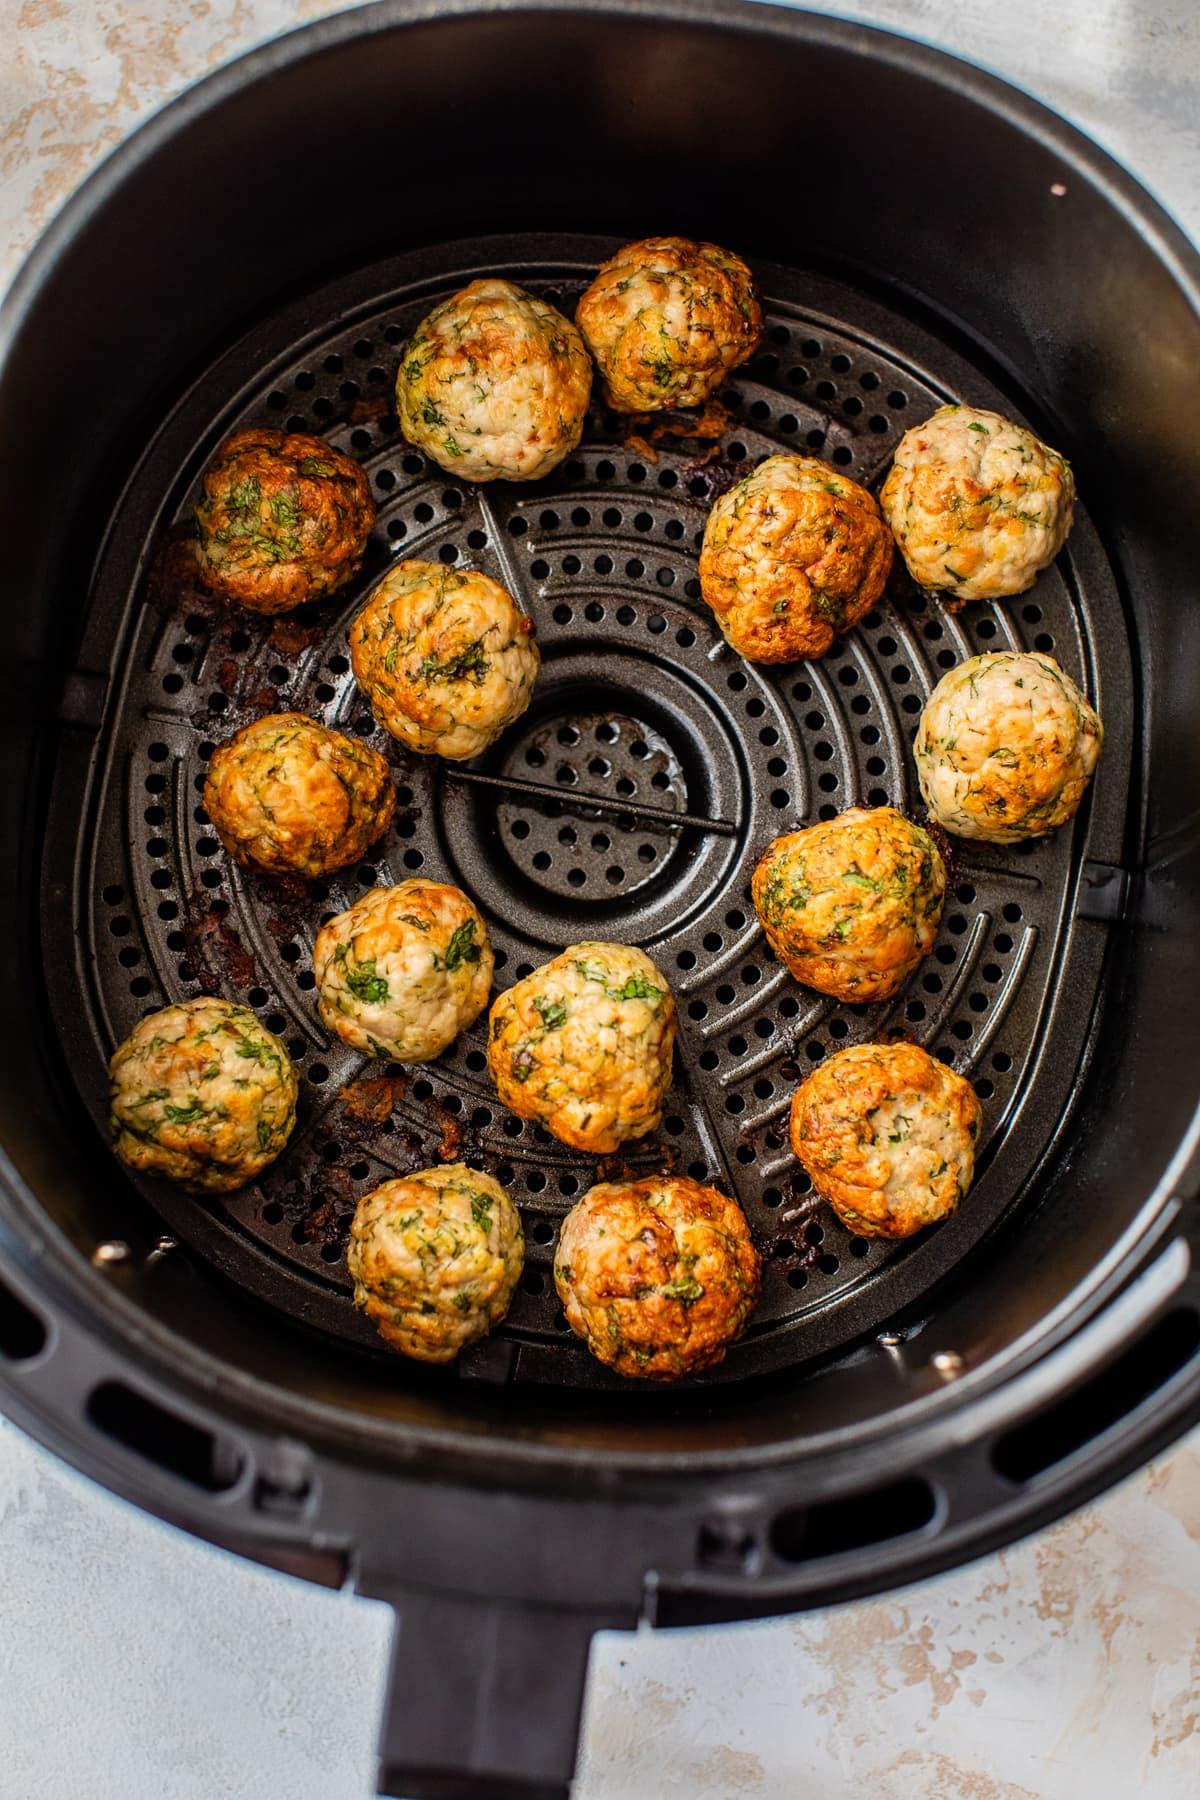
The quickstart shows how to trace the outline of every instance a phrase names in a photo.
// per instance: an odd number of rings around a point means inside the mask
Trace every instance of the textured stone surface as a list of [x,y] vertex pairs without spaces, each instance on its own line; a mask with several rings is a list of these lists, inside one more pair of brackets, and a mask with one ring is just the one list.
[[[718,1631],[602,1639],[594,1655],[580,1800],[736,1800],[1080,1800],[1192,1800],[1200,1790],[1200,1434],[1167,1459],[1060,1526],[998,1557],[876,1603]],[[384,1609],[259,1571],[142,1516],[60,1466],[8,1425],[0,1428],[0,1800],[362,1800],[369,1792],[388,1623]],[[139,120],[202,73],[263,37],[332,9],[309,0],[0,0],[0,281],[75,182]],[[870,6],[844,0],[836,11],[905,30],[985,63],[1057,106],[1130,165],[1194,233],[1200,228],[1200,8],[1185,0],[881,0]]]

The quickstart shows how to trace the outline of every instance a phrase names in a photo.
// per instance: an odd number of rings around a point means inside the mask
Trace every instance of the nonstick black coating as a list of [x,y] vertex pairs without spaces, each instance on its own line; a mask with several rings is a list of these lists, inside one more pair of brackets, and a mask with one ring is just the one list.
[[[328,1582],[351,1580],[406,1607],[381,1779],[392,1792],[561,1793],[588,1633],[597,1623],[741,1616],[870,1591],[979,1552],[1076,1503],[1168,1441],[1198,1413],[1196,944],[1200,939],[1200,636],[1195,623],[1200,355],[1196,256],[1142,190],[1074,132],[1013,91],[926,49],[823,17],[695,0],[436,6],[388,0],[266,47],[165,109],[88,183],[36,251],[0,314],[0,519],[7,579],[0,745],[0,929],[7,952],[0,1078],[0,1375],[6,1411],[112,1487],[216,1540]],[[998,396],[1071,456],[1087,510],[1037,622],[1004,610],[1015,633],[1046,630],[1101,697],[1113,745],[1079,826],[1035,855],[1037,936],[1025,974],[924,999],[940,1026],[992,1018],[1014,1069],[988,1071],[993,1149],[972,1202],[1001,1216],[970,1249],[971,1211],[869,1274],[819,1268],[827,1240],[772,1264],[772,1316],[739,1354],[784,1366],[670,1395],[580,1389],[578,1358],[530,1293],[493,1370],[426,1380],[358,1343],[321,1234],[293,1245],[289,1220],[214,1210],[172,1230],[98,1148],[100,1053],[145,995],[128,983],[184,980],[147,908],[156,868],[195,892],[197,820],[99,822],[84,795],[133,804],[134,766],[104,767],[103,754],[199,753],[180,701],[211,628],[121,639],[130,702],[114,692],[109,666],[138,561],[180,508],[218,429],[263,404],[307,366],[314,425],[334,424],[350,369],[324,369],[339,334],[373,336],[480,259],[568,291],[604,242],[668,228],[731,243],[752,259],[799,355],[745,375],[744,447],[824,431],[872,474],[905,409],[874,408],[886,374],[906,396]],[[491,523],[406,489],[411,476],[370,421],[369,457],[396,476],[388,513],[465,553],[507,554],[554,648],[588,630],[627,657],[671,637],[683,672],[701,641],[686,548],[704,497],[636,480],[601,420],[595,447],[637,547],[582,591],[563,559],[612,553],[570,514],[593,506],[596,480],[564,472],[516,538],[512,494]],[[810,681],[837,684],[826,705],[784,693],[779,732],[794,735],[810,784],[792,802],[823,805],[822,771],[847,791],[901,780],[905,692],[928,682],[939,648],[975,644],[983,609],[951,625],[902,598]],[[780,684],[722,690],[716,659],[684,719],[646,657],[637,708],[656,707],[640,766],[665,775],[670,801],[715,800],[720,736],[766,824],[774,745],[744,746]],[[571,905],[571,878],[532,865],[564,825],[504,800],[493,910],[534,894],[546,946]],[[753,1164],[736,1164],[737,1122],[768,1106],[721,1032],[712,1047],[745,1107],[718,1120],[762,1232],[776,1231],[760,1131]],[[685,892],[687,828],[626,914],[652,932],[655,895]],[[473,855],[485,802],[456,787],[456,844],[430,837],[429,854]],[[545,1154],[511,1162],[550,1179],[523,1196],[535,1226],[569,1200]],[[859,741],[838,668],[855,667],[888,754]],[[595,660],[565,710],[567,727],[611,712]],[[971,876],[954,947],[1009,895]],[[499,1668],[533,1710],[456,1701]],[[263,984],[298,1008],[291,963],[271,942]],[[158,682],[164,738],[134,728]],[[80,842],[114,863],[96,891]]]

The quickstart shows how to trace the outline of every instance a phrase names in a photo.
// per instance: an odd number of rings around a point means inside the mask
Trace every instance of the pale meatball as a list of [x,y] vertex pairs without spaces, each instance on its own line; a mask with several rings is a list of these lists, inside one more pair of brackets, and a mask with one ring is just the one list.
[[1104,740],[1101,719],[1058,664],[1045,654],[1000,652],[976,656],[950,670],[935,687],[923,711],[913,747],[920,786],[932,818],[946,831],[961,837],[1011,844],[1056,829],[1075,815],[1094,772]]
[[556,1288],[571,1326],[598,1359],[624,1376],[668,1381],[699,1372],[721,1362],[729,1345],[741,1335],[761,1292],[761,1261],[740,1206],[717,1190],[685,1177],[664,1174],[637,1181],[603,1183],[590,1189],[568,1214],[561,1228],[554,1269]]
[[817,458],[778,454],[767,459],[716,501],[706,523],[699,565],[702,594],[731,646],[750,661],[780,663],[824,657],[837,637],[865,615],[882,594],[892,563],[892,540],[873,497],[864,488]]
[[980,1105],[971,1084],[918,1046],[904,1043],[870,1043],[848,1047],[827,1058],[801,1085],[793,1099],[790,1120],[791,1146],[818,1191],[850,1230],[867,1237],[904,1238],[952,1213],[971,1187],[981,1119]]
[[1023,593],[1063,547],[1072,523],[1075,483],[1067,461],[1028,430],[996,413],[963,405],[946,405],[902,437],[881,496],[882,508],[913,579],[924,588],[944,591],[951,611],[967,601],[996,599]]
[[433,1060],[478,1017],[486,1004],[493,976],[493,955],[485,922],[471,900],[458,887],[417,877],[386,888],[374,888],[321,929],[314,944],[313,963],[320,1015],[325,1025],[347,1044],[365,1054],[407,1064]]
[[667,980],[640,949],[591,941],[574,945],[497,997],[490,1015],[488,1061],[501,1101],[520,1117],[538,1121],[555,1137],[581,1151],[610,1154],[625,1140],[642,1137],[658,1127],[671,1077],[677,1012]]
[[418,327],[403,354],[396,385],[398,419],[404,436],[450,473],[478,483],[494,480],[531,481],[551,472],[580,442],[590,396],[593,368],[577,328],[553,306],[509,282],[492,278],[476,280],[433,310]]
[[167,1178],[194,1192],[224,1193],[248,1184],[281,1153],[295,1125],[298,1079],[285,1046],[250,1010],[217,998],[203,998],[167,1007],[140,1020],[110,1060],[110,1124],[117,1156],[136,1172]]
[[275,713],[251,722],[215,751],[210,763],[204,790],[204,807],[226,851],[242,866],[272,873],[295,873],[312,879],[355,863],[386,830],[395,810],[395,790],[387,763],[378,752],[299,713]]
[[207,586],[221,596],[260,613],[277,615],[337,590],[358,571],[376,515],[368,477],[359,464],[319,437],[256,426],[233,435],[220,446],[203,477],[202,496],[195,511],[197,567]]
[[500,584],[481,572],[448,568],[440,563],[405,561],[388,571],[355,618],[348,636],[354,673],[379,724],[393,737],[414,751],[462,761],[481,752],[527,708],[541,664],[532,622]]
[[617,411],[632,412],[699,406],[720,388],[731,371],[750,357],[761,333],[763,316],[750,271],[740,258],[714,244],[664,236],[628,244],[603,264],[577,306],[576,319],[601,373],[607,403]]
[[751,878],[754,904],[771,948],[797,980],[846,1003],[883,1000],[897,993],[931,949],[938,931],[946,884],[946,869],[930,834],[888,806],[871,809],[852,808],[829,820],[774,839]]
[[504,1189],[491,1177],[458,1162],[387,1181],[360,1199],[351,1226],[346,1262],[354,1284],[354,1300],[392,1349],[422,1362],[443,1363],[489,1332],[505,1316],[524,1264],[524,1242],[519,1212]]

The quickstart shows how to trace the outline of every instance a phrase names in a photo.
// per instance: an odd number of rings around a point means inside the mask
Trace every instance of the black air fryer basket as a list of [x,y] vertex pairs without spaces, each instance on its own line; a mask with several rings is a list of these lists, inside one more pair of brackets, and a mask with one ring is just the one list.
[[[4,308],[0,392],[8,689],[0,723],[0,918],[9,952],[0,1129],[0,1379],[6,1411],[76,1465],[160,1515],[270,1564],[394,1601],[399,1617],[380,1791],[532,1799],[565,1791],[593,1630],[747,1617],[870,1592],[977,1554],[1076,1504],[1168,1442],[1200,1414],[1200,1288],[1196,1280],[1200,812],[1197,258],[1130,178],[1059,120],[992,79],[917,45],[813,15],[699,0],[388,2],[289,35],[207,80],[146,125],[80,191],[34,253]],[[382,1127],[354,1121],[338,1094],[358,1066],[317,1024],[309,965],[313,931],[366,888],[420,871],[461,883],[486,913],[503,985],[583,936],[641,943],[671,976],[682,1018],[676,1081],[658,1139],[626,1148],[631,1173],[672,1166],[736,1193],[767,1256],[763,1299],[747,1336],[712,1374],[664,1391],[610,1378],[567,1331],[549,1275],[559,1222],[596,1167],[503,1111],[485,1079],[482,1022],[409,1084]],[[812,450],[877,489],[901,432],[952,397],[1021,417],[1071,457],[1083,499],[1066,552],[1020,599],[951,614],[903,581],[821,663],[767,669],[734,656],[699,598],[695,559],[708,502],[730,470],[778,449]],[[768,314],[760,351],[731,381],[721,457],[625,443],[622,422],[594,411],[578,454],[532,486],[456,484],[399,438],[389,404],[399,345],[432,304],[478,274],[505,274],[570,311],[598,262],[623,240],[666,230],[727,242],[754,264]],[[896,1002],[849,1009],[796,986],[766,951],[749,902],[749,870],[775,832],[856,804],[918,805],[909,745],[922,701],[945,668],[982,649],[1049,650],[1098,702],[1108,733],[1095,788],[1072,827],[1016,850],[959,845],[937,950]],[[296,896],[229,865],[199,804],[213,744],[265,708],[299,708],[381,743],[349,673],[344,629],[366,590],[400,553],[487,569],[535,616],[544,670],[529,713],[469,766],[396,756],[397,822],[370,862]],[[287,1040],[303,1077],[301,1129],[261,1184],[205,1204],[123,1172],[104,1148],[105,1059],[144,1011],[212,990],[245,1000]],[[906,1246],[854,1238],[811,1194],[786,1148],[785,1109],[801,1072],[843,1043],[905,1032],[974,1080],[986,1122],[977,1186],[954,1219]],[[217,441],[246,422],[324,433],[368,468],[380,510],[365,569],[343,596],[280,627],[220,612],[187,585],[174,552]],[[351,1305],[343,1245],[358,1195],[456,1148],[511,1188],[527,1228],[527,1268],[508,1322],[446,1372],[389,1357]]]

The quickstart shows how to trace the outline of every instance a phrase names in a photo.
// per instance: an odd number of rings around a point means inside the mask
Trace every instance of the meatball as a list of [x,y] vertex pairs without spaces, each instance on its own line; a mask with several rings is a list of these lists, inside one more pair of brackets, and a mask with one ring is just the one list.
[[917,1045],[902,1043],[853,1045],[827,1058],[801,1085],[793,1098],[790,1120],[791,1146],[818,1191],[849,1229],[861,1235],[895,1239],[907,1237],[953,1212],[971,1186],[982,1111],[972,1085]]
[[969,600],[992,600],[1023,593],[1062,548],[1071,526],[1076,485],[1068,462],[1031,432],[994,412],[949,404],[903,435],[881,495],[882,508],[913,579],[925,588],[945,591],[951,611]]
[[204,790],[204,806],[226,851],[242,866],[272,873],[295,873],[312,879],[357,862],[389,826],[395,807],[395,792],[388,766],[378,752],[301,714],[276,712],[248,724],[217,749],[210,762]]
[[751,882],[754,904],[771,948],[797,980],[846,1003],[883,1000],[897,993],[931,949],[937,934],[946,886],[946,869],[930,834],[889,806],[871,809],[851,808],[834,818],[774,839],[756,868]]
[[881,595],[892,564],[892,540],[873,497],[858,484],[816,458],[777,454],[767,459],[716,501],[707,519],[699,564],[701,590],[729,644],[750,661],[781,663],[824,656],[838,636],[864,616]]
[[221,597],[263,614],[277,614],[321,598],[341,587],[359,568],[376,515],[369,480],[361,466],[319,437],[254,427],[234,434],[221,445],[204,475],[196,516],[196,561],[206,585]]
[[605,1154],[658,1128],[671,1076],[676,1023],[675,1003],[667,981],[641,949],[591,941],[574,945],[497,997],[490,1015],[488,1061],[501,1101],[522,1118],[537,1120],[558,1139],[582,1151]]
[[218,998],[202,998],[169,1006],[140,1020],[110,1060],[110,1124],[117,1156],[136,1172],[167,1178],[194,1192],[226,1193],[250,1182],[281,1153],[295,1125],[298,1081],[285,1045],[249,1010]]
[[664,1174],[637,1181],[603,1183],[591,1188],[569,1213],[561,1228],[554,1269],[556,1286],[570,1325],[599,1360],[627,1377],[672,1380],[713,1367],[742,1333],[759,1296],[762,1266],[740,1207],[723,1193],[686,1177]]
[[526,709],[541,665],[532,623],[503,587],[482,572],[453,569],[439,563],[406,560],[389,571],[353,621],[349,637],[354,672],[380,725],[408,748],[458,761],[480,753]]
[[330,920],[317,935],[313,955],[319,1010],[324,1024],[348,1045],[368,1055],[404,1063],[424,1062],[435,1058],[476,1019],[486,1004],[493,974],[493,956],[485,922],[471,900],[459,888],[422,877],[366,892],[352,907]]
[[750,271],[741,259],[715,245],[667,236],[628,244],[603,264],[577,306],[576,319],[601,373],[607,404],[622,413],[700,406],[721,386],[732,369],[748,360],[762,331],[762,313]]
[[354,1284],[354,1300],[391,1348],[419,1361],[443,1363],[491,1330],[506,1314],[524,1263],[524,1242],[519,1212],[506,1192],[494,1178],[456,1162],[387,1181],[360,1199],[351,1226],[346,1263]]
[[418,327],[403,353],[396,384],[398,418],[405,437],[450,473],[478,483],[494,480],[532,481],[550,472],[579,444],[591,392],[592,367],[579,331],[549,303],[504,280],[489,278],[475,281],[433,310]]
[[1104,739],[1101,719],[1058,664],[1045,654],[1000,652],[975,656],[947,672],[934,689],[922,714],[913,748],[921,790],[933,819],[948,832],[966,838],[1009,844],[1049,832],[1068,821],[1077,811],[1096,766]]

